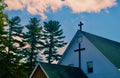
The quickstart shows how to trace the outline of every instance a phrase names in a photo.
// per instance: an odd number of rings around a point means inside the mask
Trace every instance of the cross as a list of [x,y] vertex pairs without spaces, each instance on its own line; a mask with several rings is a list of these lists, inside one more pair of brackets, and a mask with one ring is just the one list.
[[80,21],[80,24],[77,25],[80,27],[80,31],[82,31],[82,27],[84,24],[84,23]]
[[74,50],[74,51],[79,53],[78,56],[78,58],[79,68],[81,68],[81,51],[85,50],[85,48],[81,48],[81,44],[79,42],[78,49]]

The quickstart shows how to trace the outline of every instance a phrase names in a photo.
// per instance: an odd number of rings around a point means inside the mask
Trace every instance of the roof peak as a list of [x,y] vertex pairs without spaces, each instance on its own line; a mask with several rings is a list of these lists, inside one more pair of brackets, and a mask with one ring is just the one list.
[[79,31],[76,32],[80,32],[84,34],[84,33],[92,35],[98,37],[103,38],[107,40],[115,42],[120,43],[120,42],[107,38],[96,34],[91,33],[84,31],[77,30]]

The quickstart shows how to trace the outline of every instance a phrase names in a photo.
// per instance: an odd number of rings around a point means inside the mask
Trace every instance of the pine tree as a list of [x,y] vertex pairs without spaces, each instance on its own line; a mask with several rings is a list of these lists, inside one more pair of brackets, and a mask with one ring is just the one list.
[[[22,27],[20,24],[20,19],[17,15],[16,17],[14,17],[11,19],[9,21],[8,26],[9,24],[8,30],[7,34],[8,32],[8,39],[7,37],[8,45],[7,43],[8,47],[8,53],[6,55],[6,60],[5,58],[2,60],[6,61],[5,60],[7,61],[2,63],[5,64],[3,63],[7,64],[5,66],[4,64],[5,68],[3,67],[4,69],[2,70],[6,70],[8,71],[4,71],[2,75],[1,76],[1,77],[10,78],[16,78],[16,76],[20,75],[19,78],[24,78],[24,74],[23,71],[20,70],[24,70],[20,67],[23,67],[22,63],[20,62],[22,58],[21,54],[22,55],[21,53],[20,55],[21,50],[21,46],[22,40],[21,42],[20,38],[22,34],[23,25]],[[16,39],[14,38],[17,37]],[[6,73],[8,74],[5,74]]]
[[43,55],[45,55],[47,60],[49,61],[47,62],[51,64],[54,60],[58,61],[59,60],[61,56],[58,52],[58,48],[61,48],[65,46],[66,44],[62,39],[66,38],[65,37],[64,35],[63,37],[63,30],[61,29],[60,28],[61,25],[60,24],[58,21],[54,21],[50,20],[49,22],[44,22],[43,37],[43,44],[42,42],[43,48],[44,50]]
[[8,34],[9,38],[8,36],[9,40],[8,38],[9,42],[8,46],[9,44],[8,49],[8,53],[13,52],[17,54],[20,54],[22,47],[24,46],[22,42],[23,32],[22,33],[23,28],[24,27],[20,25],[20,23],[21,19],[17,16],[13,17],[9,22],[9,28],[8,32],[9,30]]
[[7,16],[3,11],[6,7],[7,6],[4,2],[4,0],[0,0],[0,52],[6,52],[6,51],[5,47],[6,48],[5,44],[6,46],[7,40],[5,29],[5,25],[6,27],[8,22],[8,17]]
[[[8,38],[9,33],[7,29],[7,28],[11,27],[8,25],[11,25],[11,19],[9,22],[8,17],[3,11],[7,5],[4,3],[4,0],[0,0],[0,78],[27,78],[26,73],[24,71],[24,66],[20,64],[19,60],[22,58],[18,56],[16,52],[18,51],[17,49],[10,46],[8,46],[10,42],[10,45],[12,42],[12,45],[15,40],[11,37],[9,36]],[[7,47],[11,47],[10,51],[13,51],[10,53],[8,52]],[[15,30],[16,30],[16,28],[12,28]],[[13,36],[13,33],[10,35]],[[15,45],[14,47],[16,47]]]
[[14,56],[10,54],[11,55],[8,55],[7,50],[6,48],[8,44],[8,41],[6,29],[8,26],[8,17],[7,16],[3,11],[7,5],[4,3],[4,0],[0,0],[0,78],[15,78],[13,75],[14,68],[13,70],[14,67],[13,62],[13,60],[10,60],[8,63],[8,56],[11,58],[12,57]]
[[40,51],[40,44],[39,43],[42,35],[41,34],[42,27],[40,25],[40,20],[39,19],[34,17],[35,18],[31,18],[28,25],[26,25],[27,30],[28,30],[25,34],[24,39],[24,41],[28,46],[29,47],[25,48],[24,52],[27,59],[27,64],[30,66],[28,67],[31,71],[35,65],[35,64],[37,61],[37,56]]
[[[20,36],[23,28],[24,27],[19,24],[20,23],[20,19],[18,16],[14,17],[13,18],[9,20],[9,24],[7,25],[9,25],[8,30],[8,58],[7,58],[9,63],[10,62],[12,61],[10,60],[14,60],[11,62],[19,64],[21,62],[19,62],[22,58],[19,53],[20,53],[20,49],[19,51],[20,47],[21,44],[23,42],[21,41],[20,40]],[[16,38],[16,39],[13,37],[18,37]],[[19,38],[19,40],[17,39],[18,38]]]

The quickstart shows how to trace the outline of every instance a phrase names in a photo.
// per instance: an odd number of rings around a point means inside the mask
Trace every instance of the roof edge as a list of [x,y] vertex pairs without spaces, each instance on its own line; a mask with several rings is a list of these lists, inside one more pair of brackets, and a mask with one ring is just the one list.
[[29,78],[33,78],[32,77],[36,70],[39,65],[40,67],[47,77],[48,78],[49,78],[49,77],[44,69],[40,63],[38,63],[33,70],[29,77]]
[[64,58],[67,53],[68,50],[71,46],[77,36],[78,33],[79,35],[80,30],[77,30],[77,31],[70,42],[68,46],[65,50],[61,58],[58,62],[57,64],[60,64]]

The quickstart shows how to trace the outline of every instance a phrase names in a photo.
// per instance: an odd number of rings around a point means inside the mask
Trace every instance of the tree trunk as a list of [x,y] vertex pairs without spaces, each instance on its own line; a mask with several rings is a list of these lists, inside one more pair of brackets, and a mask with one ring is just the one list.
[[50,39],[50,43],[49,54],[48,63],[51,64],[52,51],[53,43],[53,36],[51,34]]

